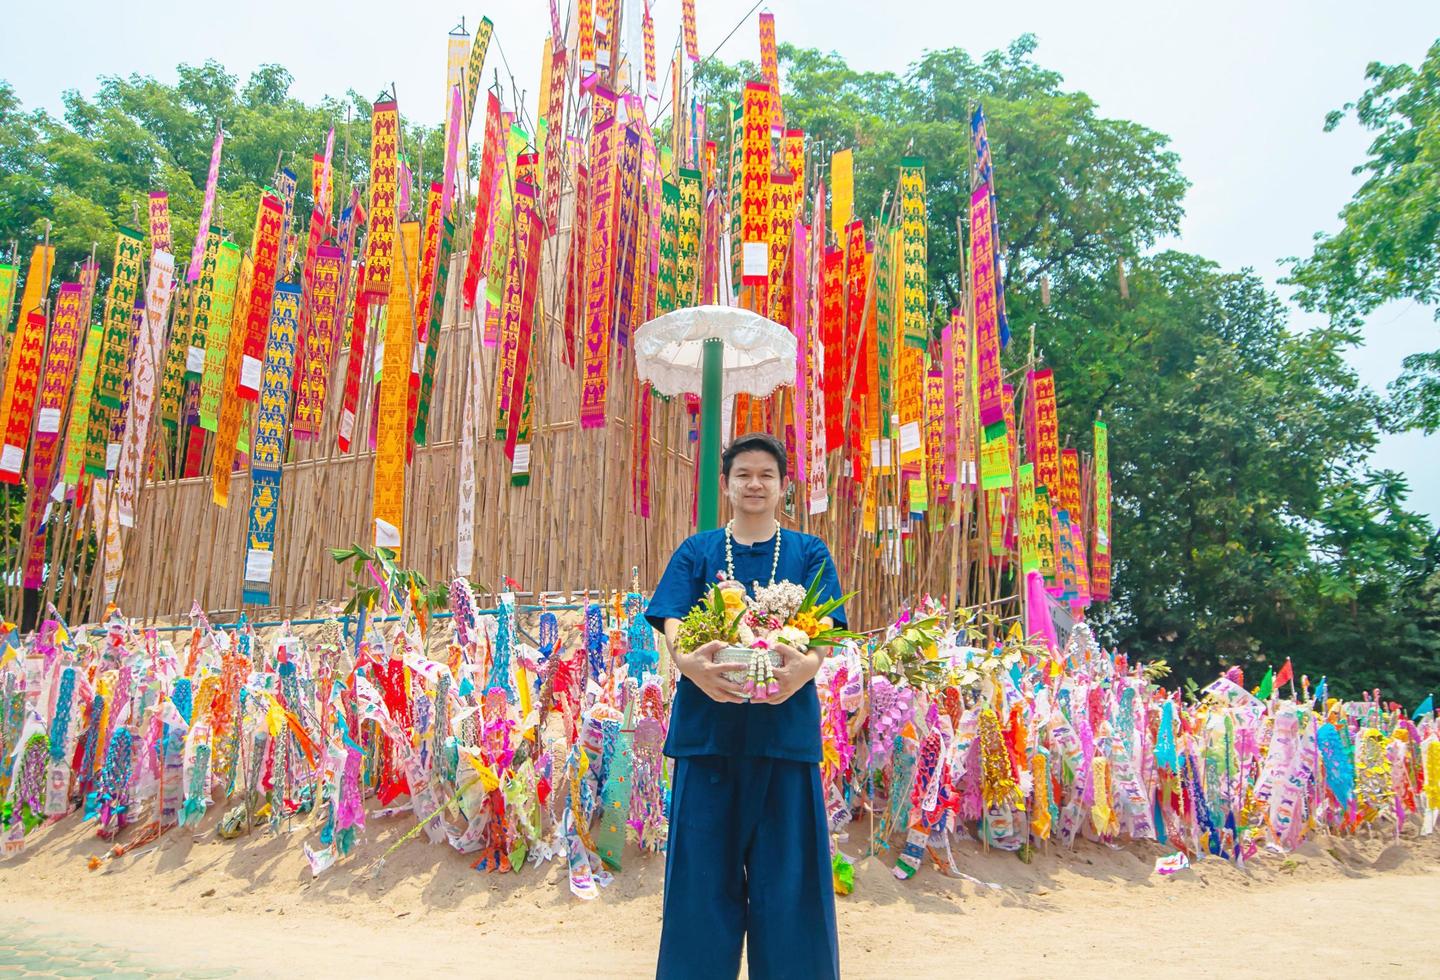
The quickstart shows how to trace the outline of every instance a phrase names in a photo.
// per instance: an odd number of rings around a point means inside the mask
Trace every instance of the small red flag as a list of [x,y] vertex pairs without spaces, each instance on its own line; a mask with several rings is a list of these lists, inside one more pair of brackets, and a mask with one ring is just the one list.
[[1288,682],[1293,682],[1294,675],[1291,662],[1288,657],[1284,664],[1274,679],[1274,687],[1278,688],[1282,685]]

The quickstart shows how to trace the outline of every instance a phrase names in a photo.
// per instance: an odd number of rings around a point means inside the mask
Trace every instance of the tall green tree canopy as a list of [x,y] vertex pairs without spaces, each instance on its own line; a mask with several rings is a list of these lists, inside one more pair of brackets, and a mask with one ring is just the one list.
[[[1440,39],[1436,40],[1419,66],[1370,64],[1365,75],[1370,84],[1357,101],[1329,114],[1325,130],[1332,131],[1352,112],[1361,126],[1375,134],[1366,160],[1354,169],[1366,179],[1340,213],[1342,229],[1332,234],[1318,236],[1313,255],[1294,263],[1290,281],[1299,287],[1298,299],[1305,308],[1325,312],[1335,324],[1354,329],[1382,303],[1403,298],[1437,306],[1436,316],[1440,318]],[[1406,357],[1403,374],[1391,388],[1399,425],[1420,427],[1430,434],[1440,429],[1440,354],[1439,350]]]

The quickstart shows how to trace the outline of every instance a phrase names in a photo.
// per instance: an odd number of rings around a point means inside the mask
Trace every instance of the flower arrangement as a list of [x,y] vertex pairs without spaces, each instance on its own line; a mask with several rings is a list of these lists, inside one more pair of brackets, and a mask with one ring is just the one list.
[[732,651],[727,658],[730,662],[750,664],[743,689],[748,697],[762,701],[779,693],[773,671],[778,659],[772,648],[781,644],[802,652],[815,648],[832,646],[860,635],[836,626],[831,614],[857,593],[822,601],[818,598],[822,573],[817,572],[808,589],[786,580],[762,587],[756,583],[753,597],[747,595],[742,585],[734,580],[719,580],[681,621],[677,639],[682,650],[689,652],[716,640],[726,643]]

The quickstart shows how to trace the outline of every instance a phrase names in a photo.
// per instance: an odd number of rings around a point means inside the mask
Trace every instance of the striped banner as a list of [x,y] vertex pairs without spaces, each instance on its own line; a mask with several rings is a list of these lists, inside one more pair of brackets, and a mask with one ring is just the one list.
[[289,412],[292,373],[295,361],[299,310],[302,288],[298,285],[283,283],[275,288],[267,340],[262,388],[258,402],[251,458],[251,494],[242,600],[247,604],[269,604],[282,467],[285,455],[285,435]]

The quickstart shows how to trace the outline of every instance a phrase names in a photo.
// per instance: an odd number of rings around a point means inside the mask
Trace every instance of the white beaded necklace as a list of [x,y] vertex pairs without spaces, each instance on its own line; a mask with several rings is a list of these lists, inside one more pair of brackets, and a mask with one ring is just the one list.
[[[734,571],[732,546],[733,526],[733,519],[725,525],[726,567],[726,579],[734,581]],[[771,587],[775,584],[780,554],[781,540],[781,529],[777,520],[776,524],[774,552],[769,584]]]

